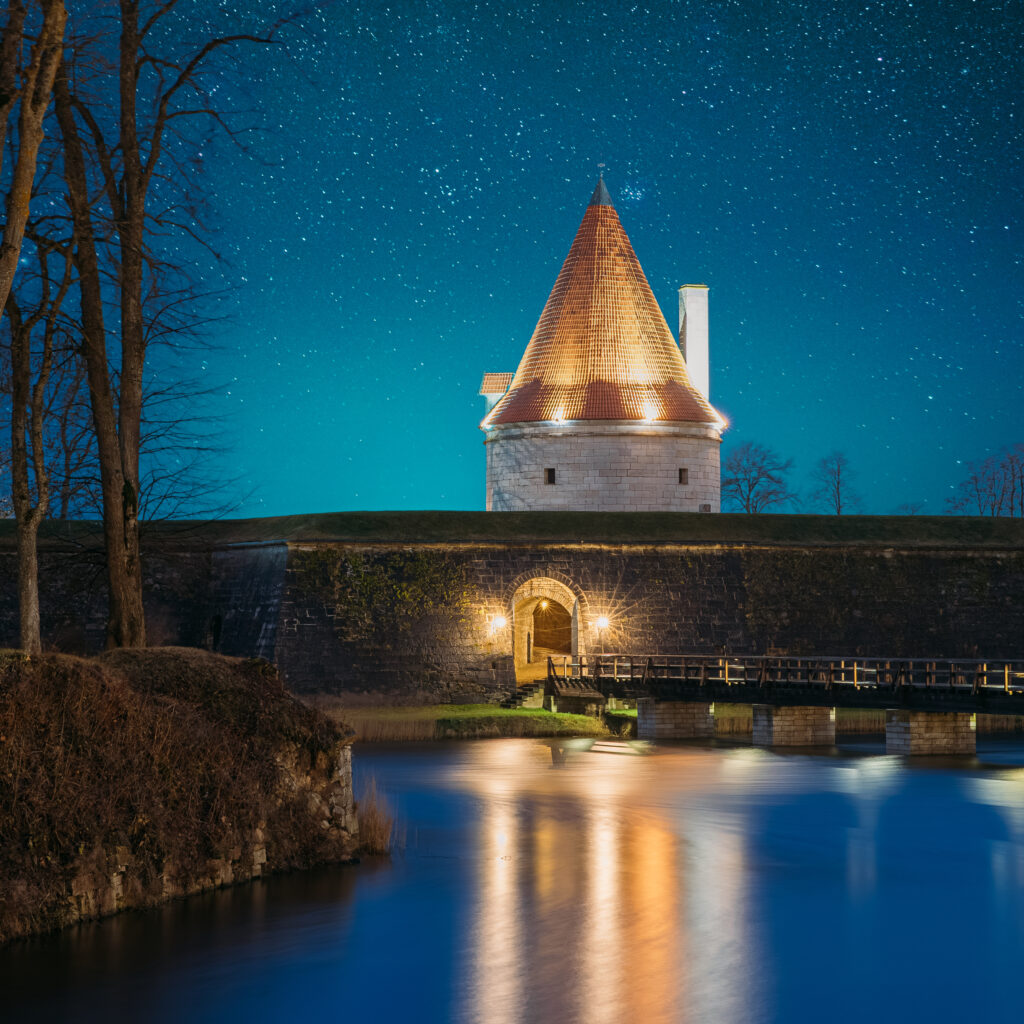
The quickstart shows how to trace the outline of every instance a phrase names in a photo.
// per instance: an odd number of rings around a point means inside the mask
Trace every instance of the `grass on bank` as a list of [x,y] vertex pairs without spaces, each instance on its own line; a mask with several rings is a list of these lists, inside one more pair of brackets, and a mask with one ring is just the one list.
[[[142,524],[144,544],[190,545],[281,542],[427,543],[634,544],[639,543],[808,545],[894,545],[916,547],[1020,549],[1024,541],[1024,522],[1009,517],[816,515],[810,514],[708,514],[673,512],[481,512],[424,510],[329,513],[238,520],[196,521],[148,521]],[[102,532],[97,521],[46,522],[41,525],[39,540],[43,547],[66,544],[102,543]],[[0,546],[13,546],[15,538],[14,520],[0,520]]]
[[511,709],[482,704],[347,708],[336,698],[319,698],[312,703],[330,718],[341,721],[356,731],[356,741],[377,742],[469,738],[579,736],[605,738],[611,734],[601,720],[585,715],[557,714],[541,709]]

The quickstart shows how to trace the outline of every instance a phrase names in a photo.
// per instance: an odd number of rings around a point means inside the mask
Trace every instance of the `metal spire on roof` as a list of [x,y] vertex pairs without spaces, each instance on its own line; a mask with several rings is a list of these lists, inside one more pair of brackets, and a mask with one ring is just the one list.
[[613,206],[611,198],[603,179],[603,168],[600,173],[599,180],[588,205],[591,206]]

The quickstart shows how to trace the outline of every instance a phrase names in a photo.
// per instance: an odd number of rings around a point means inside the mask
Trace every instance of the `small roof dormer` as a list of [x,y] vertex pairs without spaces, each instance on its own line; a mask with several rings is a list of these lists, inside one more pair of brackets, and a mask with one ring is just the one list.
[[485,373],[478,393],[486,398],[486,409],[488,413],[507,391],[515,374],[508,372],[489,372]]
[[489,372],[484,375],[478,394],[490,397],[495,396],[499,397],[505,393],[508,389],[515,374],[508,372]]

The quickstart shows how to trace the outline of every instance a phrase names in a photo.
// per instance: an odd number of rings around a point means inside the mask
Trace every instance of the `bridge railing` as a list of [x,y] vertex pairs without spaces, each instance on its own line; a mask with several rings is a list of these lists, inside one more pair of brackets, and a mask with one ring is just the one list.
[[975,693],[994,690],[1024,694],[1024,661],[969,659],[911,659],[843,657],[724,656],[602,653],[589,655],[552,657],[548,660],[549,677],[621,684],[639,690],[656,681],[673,680],[689,684],[738,685],[768,687],[773,685],[856,688],[938,688]]

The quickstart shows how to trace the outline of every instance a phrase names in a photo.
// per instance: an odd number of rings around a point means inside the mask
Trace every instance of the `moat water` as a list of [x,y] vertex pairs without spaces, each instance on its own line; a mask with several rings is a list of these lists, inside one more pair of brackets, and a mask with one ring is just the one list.
[[885,757],[881,743],[849,744],[832,753],[773,753],[738,745],[661,747],[645,757],[624,751],[562,754],[539,740],[493,740],[417,747],[356,749],[357,785],[371,775],[391,798],[405,834],[405,848],[391,860],[275,878],[144,913],[134,913],[0,950],[0,1019],[5,1021],[258,1022],[266,1021],[555,1022],[711,1022],[1020,1021],[1024,1010],[1024,742],[980,741],[977,762]]

